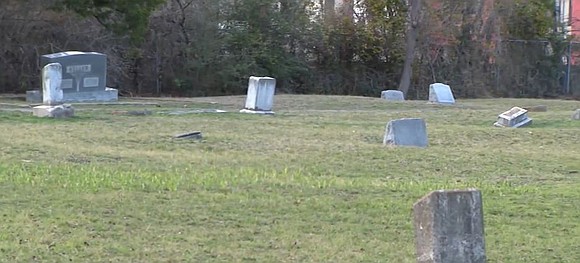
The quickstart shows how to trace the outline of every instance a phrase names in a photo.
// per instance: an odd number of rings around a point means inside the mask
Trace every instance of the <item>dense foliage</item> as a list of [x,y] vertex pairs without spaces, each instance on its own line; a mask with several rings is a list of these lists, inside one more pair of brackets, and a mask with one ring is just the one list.
[[[398,88],[405,57],[406,45],[405,39],[408,7],[400,0],[371,0],[345,1],[338,7],[333,0],[211,0],[60,0],[50,1],[28,0],[23,1],[7,0],[0,3],[0,29],[3,33],[0,43],[0,92],[21,92],[39,87],[38,55],[68,50],[98,51],[109,55],[109,72],[108,85],[119,89],[124,93],[147,95],[205,96],[210,95],[243,94],[249,75],[267,75],[277,78],[280,92],[377,96],[381,90]],[[413,60],[412,81],[408,94],[408,98],[424,98],[428,84],[436,81],[450,83],[459,97],[502,96],[524,96],[533,97],[553,95],[560,90],[562,77],[562,56],[567,50],[564,40],[553,34],[552,1],[544,0],[491,1],[485,0],[456,1],[443,0],[433,2],[427,1],[421,9],[417,46]],[[513,40],[541,40],[545,42],[522,44]]]

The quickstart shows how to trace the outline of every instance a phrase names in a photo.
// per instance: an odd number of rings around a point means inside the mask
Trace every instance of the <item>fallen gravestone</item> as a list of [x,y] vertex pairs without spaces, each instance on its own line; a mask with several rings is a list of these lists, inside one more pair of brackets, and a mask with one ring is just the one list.
[[43,67],[41,75],[42,75],[43,97],[43,105],[33,107],[33,116],[41,117],[62,118],[70,117],[74,116],[74,110],[71,105],[63,105],[63,93],[61,89],[62,73],[62,66],[57,63],[52,63]]
[[188,114],[207,113],[227,113],[227,111],[216,109],[198,109],[196,110],[183,110],[173,111],[166,114],[171,115],[181,115]]
[[580,120],[580,109],[577,109],[572,116],[572,119],[575,120]]
[[524,107],[523,109],[527,110],[529,112],[547,112],[548,109],[546,105],[535,105],[537,106]]
[[193,132],[192,132],[181,134],[176,135],[175,138],[182,139],[202,139],[202,133],[199,131],[195,131]]
[[250,76],[249,81],[247,95],[245,103],[245,108],[239,111],[245,113],[268,114],[275,114],[272,110],[276,84],[276,80],[274,78],[266,77],[260,77]]
[[498,120],[494,124],[494,126],[499,127],[509,127],[518,128],[527,126],[532,123],[532,119],[528,117],[527,113],[528,111],[522,108],[518,107],[514,107],[507,111],[502,113],[498,116]]
[[141,116],[152,115],[152,112],[146,109],[144,110],[139,110],[121,111],[113,111],[112,114],[115,115],[124,115],[137,116]]
[[389,101],[404,101],[404,94],[402,91],[396,90],[386,90],[381,92],[381,98],[386,100]]
[[387,125],[383,141],[383,145],[404,146],[419,147],[423,148],[428,146],[428,139],[425,120],[416,118],[405,118],[389,121]]
[[451,89],[448,85],[440,83],[434,83],[430,85],[429,90],[429,102],[433,103],[442,104],[455,104],[455,99]]
[[[118,90],[106,87],[107,60],[106,55],[100,53],[94,52],[67,51],[53,54],[42,55],[40,59],[41,66],[53,63],[59,63],[62,67],[62,75],[61,88],[63,92],[63,102],[82,102],[86,101],[91,102],[118,101]],[[32,103],[36,103],[42,96],[41,91],[35,90],[27,91],[26,101]]]
[[413,205],[413,215],[416,249],[416,262],[421,263],[486,263],[484,228],[481,191],[475,189],[447,191],[443,190],[431,192]]

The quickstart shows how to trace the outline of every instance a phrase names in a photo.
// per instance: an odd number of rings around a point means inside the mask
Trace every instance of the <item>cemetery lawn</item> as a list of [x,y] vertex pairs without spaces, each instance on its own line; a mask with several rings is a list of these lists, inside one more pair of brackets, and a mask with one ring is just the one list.
[[[482,189],[488,262],[580,262],[580,121],[572,121],[570,116],[580,105],[579,101],[497,99],[481,100],[458,100],[457,106],[435,106],[422,101],[390,103],[374,98],[331,96],[277,95],[274,104],[275,117],[237,113],[246,96],[184,99],[144,99],[122,100],[126,105],[75,105],[76,118],[64,120],[34,118],[22,101],[3,98],[0,108],[0,262],[401,262],[415,262],[412,204],[431,190],[474,188]],[[384,147],[382,143],[385,126],[390,119],[419,116],[427,121],[430,146],[425,149]],[[528,128],[508,129],[492,127],[497,115],[513,106],[531,106],[548,105],[548,112],[529,112],[534,124]],[[222,109],[230,112],[172,115],[167,112],[204,108]],[[175,134],[201,130],[204,137],[201,141],[172,139]],[[122,115],[123,110],[151,110],[153,115],[139,116]]]

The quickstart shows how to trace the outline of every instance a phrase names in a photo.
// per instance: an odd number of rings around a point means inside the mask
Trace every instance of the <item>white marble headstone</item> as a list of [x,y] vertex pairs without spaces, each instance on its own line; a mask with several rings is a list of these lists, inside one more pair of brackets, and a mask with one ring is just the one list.
[[250,76],[249,81],[247,95],[245,103],[245,108],[242,112],[265,113],[272,113],[273,103],[275,93],[276,83],[276,79],[269,77],[260,77]]
[[455,104],[455,99],[453,93],[451,89],[448,85],[441,83],[434,83],[430,85],[429,90],[429,102],[441,104]]
[[62,104],[63,100],[63,92],[61,88],[62,76],[62,68],[61,64],[57,63],[50,63],[45,66],[42,70],[43,101],[43,105],[57,105]]
[[402,91],[396,90],[385,90],[381,92],[381,98],[386,100],[389,101],[404,101],[404,94]]
[[574,120],[580,120],[580,109],[578,109],[573,113],[572,118]]

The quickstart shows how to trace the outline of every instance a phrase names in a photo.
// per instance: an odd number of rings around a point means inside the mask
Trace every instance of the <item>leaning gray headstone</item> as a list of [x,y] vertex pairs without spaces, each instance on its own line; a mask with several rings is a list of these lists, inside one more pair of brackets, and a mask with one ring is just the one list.
[[424,120],[419,118],[405,118],[389,121],[387,125],[383,141],[383,145],[404,146],[419,147],[423,148],[428,146],[428,137],[427,133],[426,124]]
[[455,99],[453,93],[451,89],[448,85],[441,83],[434,83],[430,85],[429,90],[429,102],[433,103],[442,104],[455,104]]
[[239,111],[245,113],[270,114],[275,114],[272,110],[274,97],[275,93],[276,83],[276,79],[269,77],[260,77],[250,76],[249,81],[247,95],[245,103],[245,108]]
[[[118,90],[106,87],[107,77],[107,58],[105,54],[93,52],[67,51],[58,53],[42,55],[40,59],[41,66],[53,63],[58,63],[62,65],[62,77],[61,88],[63,92],[63,98],[64,102],[93,102],[118,101]],[[33,100],[38,97],[39,91],[27,91],[27,101],[34,102]]]
[[498,119],[494,124],[494,126],[499,127],[511,127],[516,128],[528,126],[532,123],[532,119],[528,117],[527,113],[528,111],[522,108],[518,107],[514,107],[509,110],[498,115]]
[[385,90],[381,92],[381,98],[386,100],[389,101],[404,101],[404,94],[402,91],[396,90]]
[[39,117],[62,118],[70,117],[74,116],[74,109],[69,105],[63,105],[63,93],[61,88],[62,72],[62,66],[58,63],[50,63],[43,67],[41,75],[42,75],[43,97],[43,105],[37,106],[32,109],[33,116]]
[[416,262],[421,263],[485,263],[486,259],[482,200],[481,191],[474,189],[466,190],[442,190],[431,192],[413,205],[413,210],[416,250]]
[[577,109],[572,116],[572,119],[575,120],[580,120],[580,109]]

